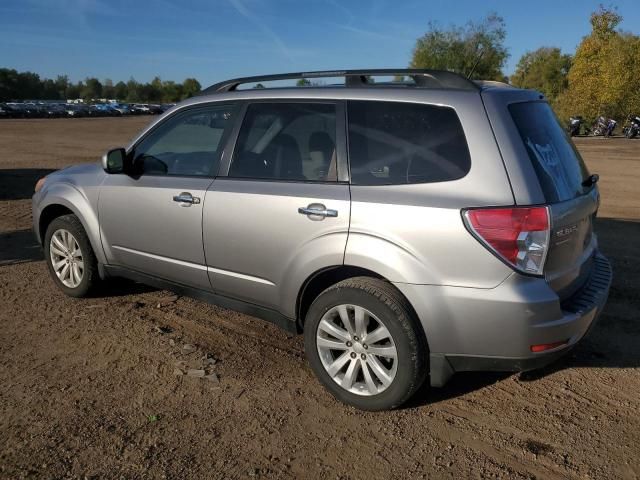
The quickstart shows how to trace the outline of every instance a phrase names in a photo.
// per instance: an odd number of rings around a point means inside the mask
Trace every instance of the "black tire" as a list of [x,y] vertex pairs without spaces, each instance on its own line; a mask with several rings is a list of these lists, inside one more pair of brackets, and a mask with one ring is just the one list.
[[[399,291],[388,282],[370,277],[354,277],[340,282],[328,288],[315,299],[307,313],[304,328],[305,352],[311,367],[321,382],[338,400],[362,410],[376,411],[396,408],[408,400],[423,383],[427,373],[428,355],[427,343],[422,329],[409,303]],[[326,371],[318,352],[316,337],[318,326],[324,315],[332,308],[343,304],[350,304],[365,308],[379,319],[390,332],[397,350],[397,371],[391,384],[380,393],[369,396],[360,395],[342,388]]]
[[[87,235],[79,219],[74,215],[69,214],[56,218],[48,225],[44,239],[44,244],[45,260],[51,276],[56,286],[67,295],[73,297],[86,297],[94,290],[100,280],[96,258]],[[61,229],[64,229],[71,233],[76,240],[81,251],[84,265],[84,269],[81,280],[77,287],[73,288],[68,287],[60,280],[55,272],[52,264],[51,249],[51,239],[55,232]]]

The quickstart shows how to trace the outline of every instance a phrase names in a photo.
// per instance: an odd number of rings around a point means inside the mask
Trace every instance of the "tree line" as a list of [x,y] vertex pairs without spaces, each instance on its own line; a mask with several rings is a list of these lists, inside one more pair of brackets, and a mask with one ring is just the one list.
[[506,36],[505,20],[496,14],[491,14],[481,22],[470,22],[462,27],[455,26],[443,29],[437,24],[429,24],[427,32],[416,41],[410,67],[453,70],[475,79],[496,80],[506,82],[518,87],[538,90],[545,95],[560,118],[566,120],[569,116],[581,115],[590,121],[601,115],[621,120],[631,114],[640,115],[640,36],[617,29],[622,19],[616,9],[601,7],[590,15],[591,32],[583,38],[573,54],[563,53],[560,48],[553,46],[544,46],[526,53],[519,59],[514,74],[508,77],[502,72],[510,54],[504,44]]
[[[503,72],[509,53],[505,45],[506,25],[503,18],[493,12],[481,21],[443,28],[435,23],[429,23],[426,33],[415,42],[410,68],[445,69],[463,74],[473,79],[498,80],[519,87],[538,90],[546,96],[561,119],[574,115],[580,115],[591,120],[602,115],[622,120],[630,114],[640,114],[640,36],[617,29],[622,19],[615,8],[601,7],[590,16],[591,32],[582,39],[574,53],[564,53],[556,46],[544,46],[526,53],[519,59],[514,74],[508,77]],[[158,76],[148,83],[140,83],[132,78],[126,82],[90,78],[74,83],[63,74],[55,79],[41,78],[35,73],[2,68],[0,72],[0,101],[31,99],[86,99],[107,98],[130,102],[173,103],[194,95],[202,88],[195,78],[187,78],[181,83],[161,80]],[[303,79],[298,83],[303,86],[309,84],[309,80]],[[264,87],[259,83],[255,88]]]
[[126,82],[120,81],[115,83],[110,79],[106,79],[102,82],[96,78],[87,78],[83,81],[71,82],[66,75],[57,76],[56,79],[41,78],[38,74],[31,72],[19,72],[14,69],[0,68],[0,101],[25,100],[55,100],[82,99],[89,101],[96,99],[115,99],[126,102],[163,103],[174,103],[190,97],[198,93],[202,89],[200,84],[195,78],[187,78],[181,84],[173,81],[164,81],[157,77],[147,83],[141,83],[132,78]]

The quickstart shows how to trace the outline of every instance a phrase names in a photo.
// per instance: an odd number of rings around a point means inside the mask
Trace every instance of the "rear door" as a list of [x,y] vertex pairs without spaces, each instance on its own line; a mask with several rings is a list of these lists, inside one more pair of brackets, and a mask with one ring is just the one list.
[[208,190],[204,211],[203,238],[209,274],[216,293],[275,309],[291,317],[295,316],[296,295],[300,286],[309,275],[325,267],[342,264],[349,226],[350,199],[345,160],[343,104],[339,102],[268,101],[248,103],[237,137],[235,148],[229,155],[228,176],[218,176]]
[[542,101],[512,103],[508,108],[525,148],[546,203],[550,205],[551,219],[550,247],[545,265],[545,275],[549,283],[562,299],[566,298],[576,291],[586,280],[591,269],[594,251],[598,247],[593,231],[593,223],[599,204],[599,194],[596,185],[589,184],[590,175],[578,151],[558,122],[549,105]]

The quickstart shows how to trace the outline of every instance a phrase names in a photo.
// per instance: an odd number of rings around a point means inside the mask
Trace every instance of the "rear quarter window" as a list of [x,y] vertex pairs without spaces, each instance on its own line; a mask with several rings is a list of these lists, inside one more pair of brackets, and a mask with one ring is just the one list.
[[512,104],[508,107],[525,147],[547,202],[559,202],[572,199],[586,192],[581,183],[590,175],[580,155],[560,124],[547,102],[525,102]]
[[352,183],[356,185],[390,185],[440,182],[456,180],[465,176],[470,171],[471,161],[465,136],[459,119],[454,109],[440,106],[410,103],[367,101],[349,101],[347,105],[348,111],[348,127],[349,159]]

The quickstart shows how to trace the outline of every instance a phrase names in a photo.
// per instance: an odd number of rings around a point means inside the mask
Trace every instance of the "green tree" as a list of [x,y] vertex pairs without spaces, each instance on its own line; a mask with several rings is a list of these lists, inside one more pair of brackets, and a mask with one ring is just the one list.
[[147,90],[146,100],[150,102],[158,102],[162,101],[164,86],[162,81],[159,76],[156,76],[148,86],[146,90]]
[[41,81],[40,92],[37,99],[55,100],[60,99],[59,93],[54,80],[50,79],[45,79]]
[[24,99],[38,99],[42,93],[42,84],[39,75],[28,71],[26,72],[18,73],[18,82],[16,89],[17,98]]
[[102,97],[102,85],[100,81],[96,78],[87,78],[85,81],[84,87],[81,92],[81,96],[86,102]]
[[537,90],[544,94],[552,103],[557,99],[560,94],[566,90],[568,83],[567,77],[571,64],[572,59],[571,55],[566,54],[562,54],[560,48],[548,47],[542,47],[534,51],[525,53],[520,59],[516,67],[516,71],[510,78],[510,83],[517,87]]
[[621,119],[633,111],[640,109],[640,94],[636,84],[640,76],[640,36],[615,30],[623,18],[615,10],[601,6],[590,18],[592,29],[591,33],[583,38],[577,49],[574,60],[568,74],[568,89],[559,99],[558,113],[565,118],[572,114],[580,114],[590,119],[603,115]]
[[58,75],[56,78],[55,83],[58,94],[58,98],[63,99],[67,99],[67,90],[69,86],[69,81],[68,76],[64,75]]
[[107,78],[104,82],[102,90],[102,96],[107,99],[113,99],[115,96],[115,88],[111,79]]
[[0,71],[0,101],[5,101],[9,100],[18,99],[18,90],[19,76],[18,72],[14,69],[10,69],[2,68]]
[[183,81],[182,88],[183,89],[182,96],[183,99],[189,98],[197,94],[201,91],[201,85],[196,79],[192,78],[188,78]]
[[84,88],[84,84],[80,81],[79,82],[75,84],[71,83],[68,85],[66,93],[66,99],[79,99]]
[[182,97],[182,85],[178,84],[173,81],[165,81],[162,86],[162,101],[166,103],[174,103],[179,101]]
[[296,86],[301,87],[311,86],[312,84],[310,80],[303,78],[302,78],[298,80],[297,79]]
[[119,100],[123,100],[127,98],[127,85],[123,81],[119,81],[114,87],[114,97]]
[[126,88],[127,92],[126,101],[131,102],[136,102],[140,100],[140,85],[132,76],[127,83]]
[[426,33],[417,40],[413,53],[410,67],[415,68],[438,69],[453,71],[469,76],[473,69],[472,78],[495,80],[504,80],[502,70],[509,55],[504,43],[506,35],[506,29],[504,19],[493,12],[480,22],[469,22],[463,27],[452,26],[447,29],[441,28],[438,24],[430,22]]

